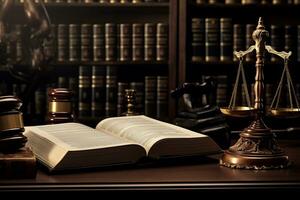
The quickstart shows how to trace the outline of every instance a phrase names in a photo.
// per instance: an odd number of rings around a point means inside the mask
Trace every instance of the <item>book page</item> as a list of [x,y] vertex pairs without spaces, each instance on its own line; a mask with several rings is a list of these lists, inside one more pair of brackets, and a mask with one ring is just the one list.
[[160,140],[168,138],[192,138],[207,137],[207,136],[170,124],[163,122],[144,116],[131,116],[129,117],[124,117],[108,118],[102,121],[97,125],[96,129],[104,129],[117,135],[121,137],[127,138],[136,142],[144,146],[147,151],[148,152],[153,145]]
[[46,138],[56,144],[65,148],[70,151],[95,149],[100,148],[112,147],[125,145],[132,144],[136,144],[129,141],[113,135],[103,130],[96,130],[87,126],[81,124],[75,123],[65,123],[63,124],[48,125],[29,127],[25,127],[25,129],[28,129],[41,137]]

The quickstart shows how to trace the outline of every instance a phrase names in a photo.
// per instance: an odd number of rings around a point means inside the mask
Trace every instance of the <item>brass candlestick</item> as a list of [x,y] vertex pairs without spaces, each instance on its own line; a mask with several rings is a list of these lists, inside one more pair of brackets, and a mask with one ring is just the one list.
[[121,114],[123,116],[131,116],[138,115],[138,112],[137,114],[135,110],[136,98],[136,90],[132,89],[125,89],[125,94],[127,111]]
[[261,17],[256,28],[252,35],[255,42],[255,45],[249,47],[249,49],[245,51],[235,52],[236,56],[241,59],[247,54],[255,50],[256,52],[256,72],[254,88],[255,99],[254,106],[255,119],[249,126],[243,130],[238,141],[226,151],[225,151],[220,160],[220,164],[227,167],[249,169],[262,169],[283,168],[288,165],[288,157],[278,145],[275,136],[265,124],[263,119],[265,114],[264,101],[263,103],[264,89],[264,75],[263,70],[264,66],[265,52],[267,51],[270,53],[275,54],[287,60],[291,53],[279,52],[275,51],[272,47],[265,44],[266,40],[269,35],[268,31],[266,31]]

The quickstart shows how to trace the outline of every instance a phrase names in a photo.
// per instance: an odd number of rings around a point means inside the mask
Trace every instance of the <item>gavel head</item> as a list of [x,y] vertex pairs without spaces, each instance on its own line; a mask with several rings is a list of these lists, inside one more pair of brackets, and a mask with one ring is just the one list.
[[22,104],[21,100],[16,97],[12,96],[1,96],[0,99],[0,150],[1,152],[18,150],[19,148],[24,147],[27,141],[27,138],[23,135],[24,129],[23,118],[22,113],[20,110],[20,106],[21,108]]
[[48,101],[49,105],[48,116],[48,123],[52,124],[56,123],[60,123],[71,122],[74,120],[73,117],[73,111],[72,100],[73,94],[69,89],[65,88],[53,88],[48,91]]

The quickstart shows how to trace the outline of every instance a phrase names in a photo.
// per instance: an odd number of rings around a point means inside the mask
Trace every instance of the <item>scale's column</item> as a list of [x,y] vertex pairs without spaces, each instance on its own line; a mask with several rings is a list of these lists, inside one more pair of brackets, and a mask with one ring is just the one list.
[[253,33],[252,36],[255,42],[256,58],[256,72],[254,89],[255,97],[254,107],[256,116],[254,120],[240,135],[239,140],[224,153],[220,160],[220,164],[228,167],[237,168],[255,169],[278,168],[282,168],[288,166],[288,158],[280,148],[278,145],[273,133],[271,131],[264,123],[263,119],[265,112],[263,99],[264,93],[264,76],[263,72],[266,47],[265,43],[269,33],[265,29],[262,19],[260,18],[256,29]]

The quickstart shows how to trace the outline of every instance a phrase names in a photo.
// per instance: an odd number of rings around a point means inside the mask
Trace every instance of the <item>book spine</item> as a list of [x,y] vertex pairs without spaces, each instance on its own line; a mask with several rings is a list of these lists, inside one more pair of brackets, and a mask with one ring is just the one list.
[[144,83],[142,82],[131,82],[130,84],[130,88],[135,90],[136,92],[136,100],[135,104],[136,112],[140,114],[144,114]]
[[241,3],[244,4],[259,4],[259,0],[242,0]]
[[222,3],[222,0],[208,0],[208,3],[211,4],[215,4]]
[[46,113],[45,106],[46,108],[46,94],[44,86],[40,86],[35,92],[34,96],[35,100],[35,115],[38,123],[43,123],[45,119]]
[[241,4],[241,0],[225,0],[225,4]]
[[233,30],[232,23],[232,19],[230,18],[221,18],[220,21],[220,61],[232,61],[233,43],[233,33],[232,28]]
[[106,23],[105,26],[105,60],[108,61],[116,61],[117,59],[117,25],[112,23]]
[[277,4],[286,4],[287,2],[287,0],[272,0],[272,4],[276,5]]
[[[16,44],[15,55],[15,59],[14,59],[16,63],[20,63],[20,62],[24,61],[25,57],[24,56],[26,55],[23,55],[23,44],[24,46],[22,39],[25,30],[23,25],[17,24],[16,26],[15,24],[16,38],[17,36]],[[47,53],[46,49],[45,52]],[[47,57],[47,54],[46,55]]]
[[157,86],[157,77],[155,76],[145,76],[145,104],[144,102],[145,108],[145,115],[151,117],[156,117],[156,104]]
[[57,60],[61,62],[63,62],[67,61],[68,57],[68,26],[65,24],[58,24],[57,33],[57,46],[58,44],[57,53]]
[[[284,46],[284,27],[283,27],[279,25],[271,25],[271,45],[275,50],[279,51],[283,50]],[[271,62],[278,62],[282,59],[278,56],[273,54],[271,56]]]
[[86,62],[88,62],[92,60],[92,41],[93,43],[92,36],[92,25],[90,24],[82,24],[81,27],[81,61]]
[[147,61],[152,61],[156,60],[156,24],[152,23],[146,23],[144,29],[145,27],[144,34],[144,60]]
[[117,112],[117,70],[116,66],[107,66],[106,69],[106,101],[105,108],[106,116],[108,117],[112,116],[116,116]]
[[205,60],[208,62],[212,62],[219,61],[220,55],[220,26],[219,19],[217,18],[206,18],[205,21],[206,38],[205,42],[206,52]]
[[55,47],[57,46],[57,26],[54,24],[51,25],[50,39],[46,40],[44,49],[45,55],[45,59],[48,60],[57,60],[57,52]]
[[290,25],[286,25],[285,28],[285,43],[284,50],[287,52],[291,51],[292,53],[291,57],[289,58],[292,60],[296,60],[297,44],[297,31],[295,26]]
[[69,27],[69,61],[74,62],[79,61],[80,57],[80,26],[77,24],[70,24]]
[[135,61],[140,61],[144,60],[144,25],[142,24],[137,24],[137,23],[132,25],[132,60]]
[[67,77],[63,76],[59,76],[57,79],[57,87],[60,88],[67,88],[68,86],[68,81]]
[[94,24],[93,27],[93,60],[97,62],[98,61],[104,61],[105,59],[105,29],[104,25],[100,24]]
[[[256,29],[256,25],[254,24],[247,24],[246,27],[246,45],[245,49],[248,49],[251,45],[255,45],[255,43],[252,37],[252,34],[255,29]],[[250,62],[254,62],[255,60],[255,52],[252,52],[246,55],[246,61]]]
[[207,3],[206,0],[196,0],[196,4],[206,4]]
[[78,88],[79,90],[78,85],[79,85],[78,78],[79,77],[69,77],[68,86],[68,88],[72,91],[73,95],[72,100],[71,98],[72,102],[72,107],[74,118],[77,118],[78,114],[78,101],[79,93]]
[[205,19],[203,18],[192,18],[192,61],[196,62],[199,61],[204,61],[205,59]]
[[221,107],[226,106],[227,102],[227,94],[228,86],[227,79],[227,75],[220,75],[216,77],[217,81],[216,99],[216,104]]
[[156,101],[157,107],[157,118],[161,120],[166,120],[168,116],[168,77],[164,76],[158,76],[157,79],[157,103]]
[[105,114],[105,92],[106,94],[105,87],[105,77],[106,75],[105,68],[101,66],[93,66],[92,69],[92,96],[91,105],[92,103],[91,109],[91,113],[93,117],[97,117],[104,116]]
[[[246,45],[245,44],[245,29],[244,25],[240,24],[234,24],[233,29],[233,50],[236,51],[240,51],[244,50]],[[239,59],[234,55],[233,56],[233,60],[236,61]]]
[[119,27],[119,39],[120,43],[118,49],[119,47],[119,60],[122,61],[128,61],[132,60],[132,28],[131,24],[120,24]]
[[300,62],[300,25],[298,25],[297,28],[297,61]]
[[167,61],[168,59],[168,32],[169,32],[168,28],[168,24],[164,23],[159,23],[157,24],[156,45],[156,54],[157,52],[156,60],[161,61]]
[[[9,63],[10,63],[14,64],[16,57],[15,59],[16,55],[16,52],[15,47],[12,42],[13,41],[7,41],[4,45],[5,50],[4,50],[6,58],[6,62]],[[7,28],[10,29],[10,27]]]
[[79,66],[79,97],[78,102],[79,100],[79,106],[78,110],[80,118],[81,117],[86,117],[90,116],[91,112],[91,70],[89,66]]
[[118,82],[118,91],[117,96],[118,100],[117,105],[117,115],[120,116],[122,115],[122,113],[126,112],[126,102],[125,93],[125,89],[128,89],[129,88],[128,83],[122,82]]

